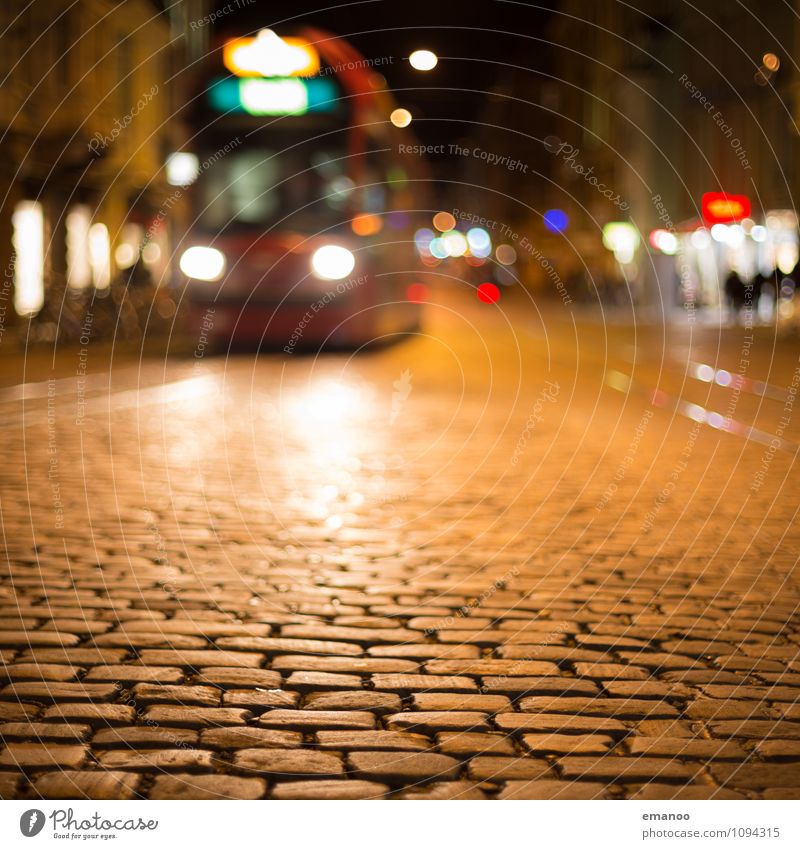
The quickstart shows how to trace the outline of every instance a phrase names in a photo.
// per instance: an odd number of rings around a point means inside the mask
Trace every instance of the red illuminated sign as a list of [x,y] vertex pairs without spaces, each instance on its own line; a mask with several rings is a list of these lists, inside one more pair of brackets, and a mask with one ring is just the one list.
[[728,223],[741,220],[750,216],[751,206],[749,198],[743,195],[732,195],[721,192],[708,192],[703,195],[701,207],[703,219],[709,224]]

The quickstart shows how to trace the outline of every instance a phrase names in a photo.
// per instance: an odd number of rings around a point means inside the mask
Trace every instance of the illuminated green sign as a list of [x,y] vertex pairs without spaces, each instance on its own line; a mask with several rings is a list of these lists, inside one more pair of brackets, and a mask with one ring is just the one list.
[[334,111],[338,103],[338,90],[333,80],[316,78],[304,79],[296,78],[227,78],[218,80],[212,84],[208,91],[208,102],[214,110],[222,113],[241,112],[256,116],[302,115],[311,112],[321,113]]

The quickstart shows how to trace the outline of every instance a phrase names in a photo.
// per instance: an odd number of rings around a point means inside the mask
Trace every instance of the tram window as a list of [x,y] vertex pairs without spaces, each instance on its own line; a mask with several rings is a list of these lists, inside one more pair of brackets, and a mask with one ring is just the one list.
[[[352,182],[342,175],[329,179],[337,171],[332,152],[327,154],[323,168],[317,167],[320,162],[311,162],[307,154],[299,149],[280,151],[259,147],[233,152],[218,162],[201,177],[204,211],[201,216],[203,226],[217,230],[229,226],[264,226],[280,220],[290,226],[319,226],[317,219],[334,214],[343,204],[352,189]],[[331,203],[332,199],[338,200],[337,189],[341,189],[341,203]]]
[[275,216],[280,202],[276,192],[270,188],[278,181],[276,162],[266,150],[248,152],[244,151],[230,155],[226,160],[218,162],[208,173],[205,196],[207,206],[204,216],[205,223],[210,226],[221,227],[233,222],[258,223]]

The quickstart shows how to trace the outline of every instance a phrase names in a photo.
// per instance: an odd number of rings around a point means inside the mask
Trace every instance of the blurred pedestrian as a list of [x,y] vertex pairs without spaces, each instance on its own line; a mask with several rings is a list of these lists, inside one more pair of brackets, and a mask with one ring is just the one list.
[[768,280],[768,276],[763,274],[760,271],[755,274],[751,280],[751,282],[753,293],[753,302],[755,306],[763,293]]
[[764,320],[771,321],[774,316],[777,306],[778,294],[780,286],[780,281],[782,276],[777,266],[772,272],[766,275],[762,275],[762,281],[760,290],[761,296],[761,300],[759,304],[759,312]]
[[737,323],[740,311],[745,302],[745,285],[737,272],[732,268],[725,281],[724,288],[730,319],[732,323]]

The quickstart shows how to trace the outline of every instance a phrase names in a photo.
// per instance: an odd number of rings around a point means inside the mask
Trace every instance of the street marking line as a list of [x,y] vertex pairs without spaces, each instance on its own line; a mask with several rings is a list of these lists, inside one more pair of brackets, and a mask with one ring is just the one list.
[[[77,383],[81,376],[77,375],[67,377],[20,384],[0,389],[0,404],[16,403],[23,401],[43,399],[47,398],[52,384],[57,387],[71,384],[77,388]],[[97,377],[105,377],[107,386],[110,374],[106,372],[101,374],[87,375],[85,379],[87,383],[91,383],[95,391],[102,390],[102,386],[96,385],[101,381],[89,379]]]
[[[684,373],[691,378],[706,383],[712,383],[723,388],[737,389],[757,396],[785,402],[790,390],[764,381],[747,378],[735,372],[706,363],[690,360],[684,360],[673,355],[668,358],[674,364],[687,367]],[[622,358],[630,364],[636,364],[636,350],[631,346],[626,346],[626,351]]]
[[[219,387],[216,378],[209,375],[205,375],[141,389],[127,389],[105,395],[96,396],[86,401],[81,417],[86,420],[91,414],[114,413],[121,410],[161,404],[179,403],[183,401],[218,393]],[[24,407],[0,419],[0,426],[22,424],[26,427],[46,423],[48,416],[48,410],[27,411]]]
[[669,409],[687,418],[723,432],[729,433],[757,443],[773,446],[778,449],[794,455],[800,451],[800,444],[787,440],[733,419],[713,410],[709,410],[697,404],[687,402],[678,397],[670,395],[658,389],[648,390],[632,381],[631,376],[614,370],[607,370],[605,379],[606,385],[615,390],[625,394],[635,393],[646,397],[653,406]]
[[789,390],[763,381],[747,378],[739,374],[707,364],[694,361],[688,361],[687,365],[691,367],[693,371],[689,376],[701,382],[708,383],[713,383],[721,387],[742,390],[754,395],[769,398],[773,400],[785,401]]

